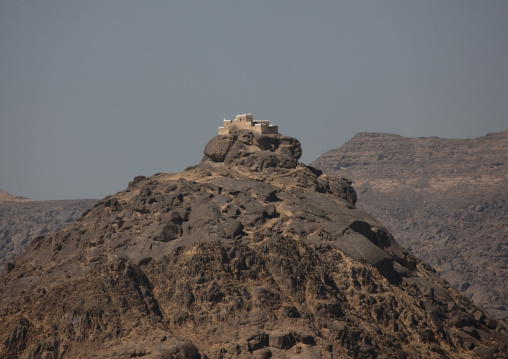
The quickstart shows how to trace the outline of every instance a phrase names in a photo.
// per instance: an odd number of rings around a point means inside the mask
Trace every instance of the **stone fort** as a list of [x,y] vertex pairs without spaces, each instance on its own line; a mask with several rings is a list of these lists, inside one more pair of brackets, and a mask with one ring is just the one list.
[[244,129],[248,130],[262,134],[278,134],[278,125],[270,125],[268,120],[260,121],[253,121],[253,115],[249,113],[250,114],[237,115],[234,120],[228,120],[224,119],[224,123],[223,127],[219,127],[219,135],[224,135],[229,134],[230,129],[235,128],[240,129]]

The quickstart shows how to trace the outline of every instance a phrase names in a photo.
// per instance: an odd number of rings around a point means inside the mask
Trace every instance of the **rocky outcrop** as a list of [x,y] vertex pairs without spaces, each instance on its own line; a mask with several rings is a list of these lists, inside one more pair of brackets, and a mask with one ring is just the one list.
[[16,256],[22,253],[23,251],[34,238],[38,236],[50,236],[79,218],[83,212],[97,203],[97,200],[70,200],[48,201],[24,201],[10,201],[0,202],[0,273],[3,273],[4,269],[10,267],[9,263]]
[[245,130],[240,130],[233,127],[229,134],[215,136],[205,147],[205,156],[215,162],[223,162],[228,168],[233,166],[247,169],[253,171],[263,170],[269,168],[280,168],[285,169],[296,168],[298,165],[298,160],[302,154],[301,143],[296,139],[278,134],[262,134]]
[[0,280],[0,309],[3,320],[0,329],[1,354],[6,357],[91,357],[216,358],[381,358],[385,357],[406,358],[428,357],[473,358],[479,353],[485,357],[507,357],[508,347],[507,327],[456,292],[429,267],[399,246],[385,227],[371,216],[355,207],[356,194],[349,181],[340,177],[323,175],[317,170],[297,162],[300,145],[297,140],[279,134],[257,139],[254,133],[239,132],[213,139],[207,146],[202,162],[181,173],[136,177],[125,190],[103,199],[78,220],[51,237],[37,237]]
[[477,139],[409,138],[397,135],[373,133],[359,133],[340,148],[327,152],[312,164],[327,173],[344,176],[353,179],[359,195],[358,206],[372,214],[387,226],[401,244],[417,256],[437,269],[439,274],[476,303],[481,305],[498,318],[508,319],[507,305],[508,301],[508,231],[508,130],[498,133],[491,133]]

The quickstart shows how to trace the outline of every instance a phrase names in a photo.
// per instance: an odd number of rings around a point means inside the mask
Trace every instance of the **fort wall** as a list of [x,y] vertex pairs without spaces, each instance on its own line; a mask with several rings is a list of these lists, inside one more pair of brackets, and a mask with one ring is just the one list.
[[248,130],[262,134],[278,134],[278,125],[270,125],[269,121],[266,120],[262,121],[253,121],[253,114],[244,114],[242,115],[237,115],[234,120],[228,120],[224,119],[224,125],[221,127],[219,127],[219,135],[225,135],[230,133],[230,130],[234,128],[244,130]]

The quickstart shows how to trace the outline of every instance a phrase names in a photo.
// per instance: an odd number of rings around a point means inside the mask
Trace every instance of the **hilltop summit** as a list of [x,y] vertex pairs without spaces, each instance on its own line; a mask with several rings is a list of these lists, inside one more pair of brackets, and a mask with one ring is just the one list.
[[414,358],[419,357],[438,358],[507,357],[508,340],[506,327],[452,289],[432,269],[404,250],[382,224],[355,206],[356,194],[348,179],[322,175],[320,171],[298,162],[302,149],[298,140],[276,133],[261,133],[247,129],[233,128],[226,133],[216,136],[206,145],[202,162],[180,173],[136,177],[125,190],[105,198],[75,222],[53,236],[35,240],[12,264],[0,283],[0,308],[2,315],[0,330],[1,354],[5,357],[100,357],[193,358]]

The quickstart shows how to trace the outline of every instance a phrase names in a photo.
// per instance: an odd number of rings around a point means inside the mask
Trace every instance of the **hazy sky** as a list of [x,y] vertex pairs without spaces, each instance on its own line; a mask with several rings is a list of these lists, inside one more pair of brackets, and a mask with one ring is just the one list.
[[42,1],[2,0],[0,6],[0,189],[37,200],[88,198],[100,198],[124,189],[134,176],[165,172],[177,172],[200,162],[206,142],[215,135],[224,117],[233,118],[238,114],[252,112],[256,120],[268,120],[278,125],[281,133],[298,138],[303,143],[303,163],[310,163],[327,150],[338,147],[360,131],[386,132],[415,137],[426,136],[471,138],[508,128],[508,1],[504,0],[264,1],[81,1]]

